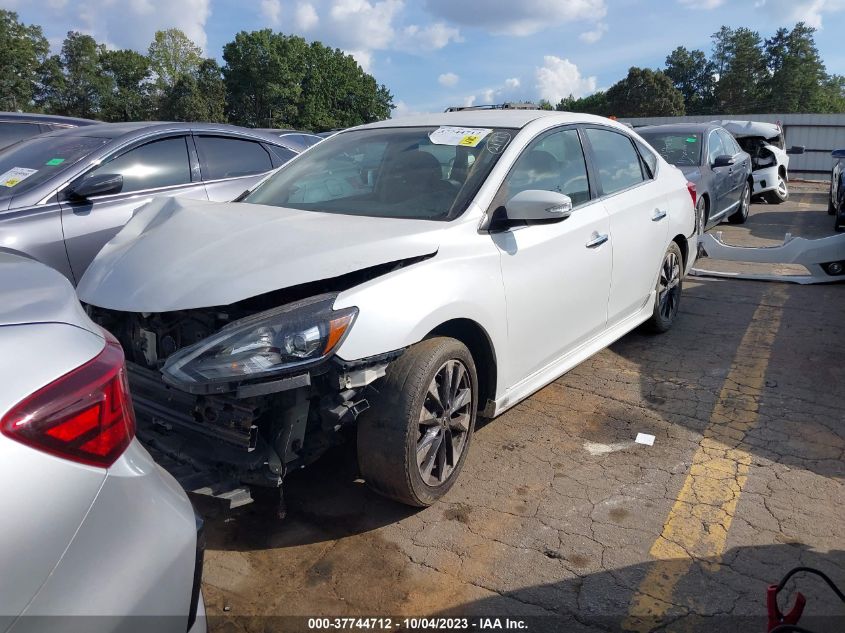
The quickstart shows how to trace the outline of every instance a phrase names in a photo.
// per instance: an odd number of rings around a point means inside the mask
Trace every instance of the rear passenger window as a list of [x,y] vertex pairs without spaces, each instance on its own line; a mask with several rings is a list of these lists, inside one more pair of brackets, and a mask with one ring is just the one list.
[[551,133],[532,142],[520,156],[503,184],[505,201],[523,190],[546,190],[565,194],[571,198],[574,206],[587,202],[591,198],[584,155],[577,131],[573,129],[569,129]]
[[260,143],[241,139],[212,136],[197,136],[196,141],[204,181],[252,175],[272,170],[273,166],[269,154]]
[[653,151],[650,149],[643,143],[636,141],[636,144],[639,151],[640,155],[645,163],[649,172],[647,175],[653,178],[656,173],[657,165],[657,158]]
[[191,183],[190,166],[185,137],[180,136],[154,141],[138,147],[104,163],[86,175],[85,179],[100,174],[120,174],[123,178],[123,187],[120,193],[124,193]]
[[726,150],[720,137],[714,129],[709,136],[708,158],[708,162],[711,166],[715,162],[716,158],[726,154]]
[[592,147],[600,184],[604,195],[612,194],[643,182],[644,178],[639,156],[630,138],[626,135],[611,130],[595,128],[587,128],[586,133]]
[[740,149],[733,137],[730,133],[725,130],[717,130],[727,154],[732,155],[739,153]]

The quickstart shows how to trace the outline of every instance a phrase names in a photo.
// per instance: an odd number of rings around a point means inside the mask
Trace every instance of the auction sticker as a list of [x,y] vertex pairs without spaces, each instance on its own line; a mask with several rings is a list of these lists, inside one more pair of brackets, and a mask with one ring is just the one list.
[[38,171],[37,169],[32,169],[20,167],[14,167],[0,175],[0,185],[10,188],[16,185]]
[[430,133],[429,137],[432,143],[442,145],[475,147],[493,130],[488,128],[471,128],[452,126],[442,126]]

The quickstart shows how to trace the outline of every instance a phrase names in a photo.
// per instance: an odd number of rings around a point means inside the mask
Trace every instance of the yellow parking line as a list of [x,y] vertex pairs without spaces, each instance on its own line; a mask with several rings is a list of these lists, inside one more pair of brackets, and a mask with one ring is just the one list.
[[788,294],[784,286],[775,284],[764,294],[741,341],[710,418],[693,458],[690,470],[659,536],[650,549],[650,555],[655,559],[633,598],[624,626],[625,630],[643,632],[651,630],[670,609],[675,587],[696,560],[717,569],[739,498],[747,477],[752,456],[741,447],[746,435],[757,422],[759,401],[771,352]]

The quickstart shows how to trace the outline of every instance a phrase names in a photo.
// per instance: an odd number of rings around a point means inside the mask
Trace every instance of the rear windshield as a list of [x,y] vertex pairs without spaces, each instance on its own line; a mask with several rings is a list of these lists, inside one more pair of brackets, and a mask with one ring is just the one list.
[[702,135],[698,133],[658,133],[636,130],[667,162],[676,166],[698,166],[701,162]]
[[246,197],[243,202],[322,212],[377,217],[434,220],[450,220],[462,214],[514,135],[514,130],[445,126],[365,129],[341,133],[321,142],[283,167]]
[[85,157],[106,143],[109,139],[78,136],[39,136],[19,143],[0,151],[0,200],[19,195],[36,187]]

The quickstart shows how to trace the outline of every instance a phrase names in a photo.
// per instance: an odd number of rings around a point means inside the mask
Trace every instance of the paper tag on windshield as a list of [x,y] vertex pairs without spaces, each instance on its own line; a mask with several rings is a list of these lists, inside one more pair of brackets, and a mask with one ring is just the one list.
[[475,147],[493,130],[486,128],[471,128],[451,126],[442,126],[430,133],[429,137],[432,143],[442,145]]
[[18,167],[14,167],[0,175],[0,185],[7,187],[13,187],[33,174],[37,172],[37,170],[33,169]]

